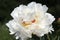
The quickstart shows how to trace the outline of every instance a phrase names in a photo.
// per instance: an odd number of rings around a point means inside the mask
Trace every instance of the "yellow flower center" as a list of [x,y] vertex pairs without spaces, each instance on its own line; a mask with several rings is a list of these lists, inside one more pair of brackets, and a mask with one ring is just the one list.
[[38,15],[35,15],[34,19],[30,21],[23,21],[22,24],[23,27],[28,28],[32,23],[36,24],[39,23],[39,19]]
[[27,27],[33,23],[37,22],[36,21],[35,18],[34,20],[25,22],[24,20],[22,23],[22,25],[25,27]]

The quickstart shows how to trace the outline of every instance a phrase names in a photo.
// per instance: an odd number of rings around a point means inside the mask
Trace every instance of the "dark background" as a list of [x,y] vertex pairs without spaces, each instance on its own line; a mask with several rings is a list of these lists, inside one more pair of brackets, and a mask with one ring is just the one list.
[[51,33],[53,34],[50,34],[50,33],[44,36],[39,39],[40,38],[34,35],[33,36],[30,40],[60,40],[60,18],[59,20],[60,16],[60,0],[0,0],[0,40],[15,40],[15,37],[14,37],[10,35],[9,36],[9,31],[6,25],[4,24],[6,23],[10,20],[12,19],[11,15],[10,15],[14,8],[15,8],[21,4],[27,5],[29,3],[33,1],[39,3],[44,4],[42,5],[47,5],[48,9],[49,7],[48,12],[52,14],[56,19],[53,23],[53,27],[55,31]]

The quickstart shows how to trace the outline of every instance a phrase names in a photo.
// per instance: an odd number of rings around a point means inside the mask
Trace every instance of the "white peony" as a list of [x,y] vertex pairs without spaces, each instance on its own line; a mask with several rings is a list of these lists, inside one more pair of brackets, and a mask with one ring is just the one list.
[[10,34],[15,34],[16,38],[16,39],[21,38],[21,40],[26,40],[27,38],[31,38],[32,36],[32,34],[34,34],[40,37],[44,35],[44,34],[48,34],[48,32],[52,33],[50,32],[55,30],[52,28],[52,24],[55,19],[54,16],[53,16],[49,13],[47,13],[48,7],[45,5],[39,4],[41,3],[32,2],[30,3],[26,6],[27,5],[20,5],[20,6],[15,8],[12,12],[11,15],[13,18],[12,20],[11,20],[6,24],[9,28]]

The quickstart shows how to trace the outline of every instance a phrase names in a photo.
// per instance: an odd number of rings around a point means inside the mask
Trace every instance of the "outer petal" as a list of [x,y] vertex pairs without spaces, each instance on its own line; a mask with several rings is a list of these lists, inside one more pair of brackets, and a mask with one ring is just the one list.
[[11,15],[14,19],[18,18],[18,7],[17,7],[12,11]]
[[9,30],[11,33],[12,34],[16,33],[15,32],[15,31],[11,24],[12,24],[11,21],[13,20],[11,20],[7,23],[6,24],[9,28]]
[[21,13],[25,10],[23,9],[27,7],[24,5],[20,5],[20,6],[15,8],[12,12],[11,15],[14,19],[18,18],[23,15],[25,14]]
[[46,5],[41,6],[43,7],[43,11],[46,12],[47,12],[48,8]]
[[53,29],[51,24],[51,26],[47,25],[49,26],[45,26],[45,28],[41,28],[40,26],[40,29],[35,29],[33,33],[40,37],[43,36],[45,35],[43,34],[48,34],[49,32],[52,33],[50,32],[55,30]]
[[35,7],[36,3],[37,2],[32,2],[27,5],[27,6],[32,9]]
[[28,38],[29,37],[30,39],[31,36],[31,34],[30,30],[27,30],[23,27],[13,20],[9,21],[6,25],[8,26],[11,33],[9,34],[15,34],[17,40],[19,37],[24,38]]
[[28,6],[30,9],[39,10],[42,12],[47,12],[48,8],[46,5],[43,5],[39,3],[33,2],[32,2],[28,4]]
[[53,16],[49,13],[44,14],[46,15],[47,20],[48,24],[52,24],[55,19],[54,16]]

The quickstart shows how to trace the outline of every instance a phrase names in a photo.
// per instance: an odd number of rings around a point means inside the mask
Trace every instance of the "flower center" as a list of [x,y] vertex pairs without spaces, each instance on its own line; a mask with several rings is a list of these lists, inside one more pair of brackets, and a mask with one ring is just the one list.
[[35,24],[39,23],[39,18],[36,14],[34,18],[34,19],[30,21],[25,21],[21,20],[23,21],[22,24],[23,27],[28,28],[31,24]]
[[26,27],[32,24],[33,22],[34,24],[36,20],[34,19],[35,20],[25,22],[24,20],[22,23],[22,24],[25,28]]

